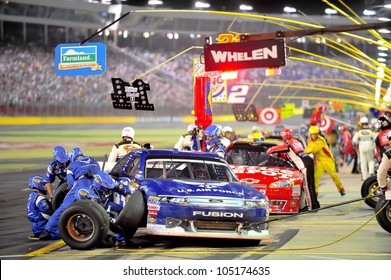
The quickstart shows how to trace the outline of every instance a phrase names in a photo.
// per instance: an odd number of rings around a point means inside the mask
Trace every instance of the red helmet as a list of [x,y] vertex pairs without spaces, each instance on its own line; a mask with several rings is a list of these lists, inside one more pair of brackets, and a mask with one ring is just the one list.
[[292,138],[293,137],[293,133],[292,129],[286,128],[287,129],[282,129],[280,132],[280,136],[281,136],[283,140],[288,140]]
[[342,133],[346,131],[347,129],[348,128],[344,125],[342,125],[338,127],[338,130]]

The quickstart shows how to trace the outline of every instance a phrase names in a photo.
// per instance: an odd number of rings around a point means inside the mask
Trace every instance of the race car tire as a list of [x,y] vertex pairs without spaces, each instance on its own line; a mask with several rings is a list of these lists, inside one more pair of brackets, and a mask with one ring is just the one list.
[[116,220],[115,225],[120,228],[124,234],[127,240],[131,239],[134,235],[142,223],[145,218],[147,213],[145,200],[143,193],[137,190],[132,193],[130,198],[122,210],[119,214]]
[[59,226],[60,236],[67,245],[73,249],[84,250],[92,249],[100,246],[107,235],[110,227],[109,217],[104,208],[96,202],[89,200],[80,200],[71,204],[61,215],[59,221]]
[[[375,189],[379,187],[377,180],[377,176],[375,175],[371,175],[373,176],[368,177],[363,183],[361,187],[361,197],[364,198],[368,196],[369,194],[374,195],[381,194],[381,192],[379,188],[377,191],[373,192]],[[377,203],[379,199],[378,197],[375,198],[367,199],[366,198],[365,203],[372,208],[375,208]]]
[[[375,210],[377,214],[376,217],[378,224],[385,230],[390,233],[391,233],[391,209],[390,202],[389,200],[385,200],[384,196],[379,199],[379,200],[376,205]],[[382,209],[380,212],[378,211]]]
[[62,203],[66,195],[70,190],[70,188],[67,182],[65,180],[64,182],[58,185],[54,192],[52,200],[52,206],[54,212]]

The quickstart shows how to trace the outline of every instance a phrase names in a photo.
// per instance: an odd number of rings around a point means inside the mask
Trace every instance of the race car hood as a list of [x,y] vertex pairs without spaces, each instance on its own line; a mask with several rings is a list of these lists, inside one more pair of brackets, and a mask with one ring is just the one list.
[[265,196],[260,192],[249,186],[243,184],[235,183],[212,181],[196,181],[173,179],[175,180],[140,180],[139,183],[141,189],[148,189],[148,193],[154,193],[157,195],[189,196],[223,196],[232,198],[257,199],[265,199]]
[[[269,185],[270,183],[285,180],[289,180],[294,182],[299,183],[303,180],[303,176],[299,170],[295,168],[283,167],[254,166],[240,165],[230,165],[234,172],[241,181],[243,183],[248,183],[255,184],[260,183]],[[245,182],[242,180],[251,180]]]

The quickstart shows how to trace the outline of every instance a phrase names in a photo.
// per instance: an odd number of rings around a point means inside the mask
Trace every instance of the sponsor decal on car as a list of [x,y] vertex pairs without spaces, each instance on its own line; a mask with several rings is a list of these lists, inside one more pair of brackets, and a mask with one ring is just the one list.
[[213,217],[217,217],[232,218],[242,218],[244,217],[243,213],[235,213],[227,212],[209,211],[193,211],[193,216]]

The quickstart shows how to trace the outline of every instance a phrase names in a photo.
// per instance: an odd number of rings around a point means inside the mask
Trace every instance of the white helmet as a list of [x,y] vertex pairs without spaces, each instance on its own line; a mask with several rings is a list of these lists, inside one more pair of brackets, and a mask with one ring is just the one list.
[[190,124],[189,126],[188,124],[187,131],[189,132],[191,132],[196,128],[198,127],[194,124]]
[[222,128],[222,132],[227,132],[232,133],[233,131],[233,129],[229,126],[225,126]]
[[122,137],[129,137],[133,139],[135,135],[135,132],[133,128],[131,127],[125,127],[122,131]]
[[360,119],[360,123],[363,124],[365,123],[366,124],[370,123],[369,122],[367,117],[361,117]]
[[259,127],[254,125],[253,127],[252,125],[252,131],[255,132],[260,130]]

